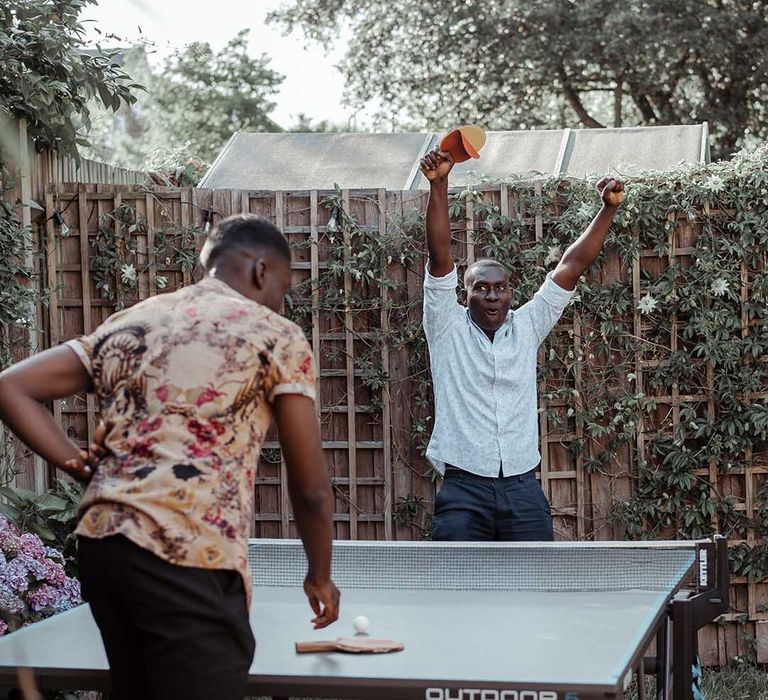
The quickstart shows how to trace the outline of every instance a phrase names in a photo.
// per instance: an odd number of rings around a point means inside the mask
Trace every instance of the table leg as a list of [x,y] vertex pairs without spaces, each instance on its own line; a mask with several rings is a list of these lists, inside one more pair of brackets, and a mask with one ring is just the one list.
[[636,679],[638,690],[638,700],[646,700],[645,675],[645,669],[642,659],[636,671]]
[[668,681],[669,671],[669,658],[668,651],[670,618],[666,618],[660,626],[657,632],[656,647],[656,700],[667,700],[669,687]]

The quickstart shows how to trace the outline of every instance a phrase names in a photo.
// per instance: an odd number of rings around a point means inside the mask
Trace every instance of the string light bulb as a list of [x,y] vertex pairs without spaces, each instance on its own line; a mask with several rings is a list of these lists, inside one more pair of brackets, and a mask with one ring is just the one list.
[[333,234],[338,233],[342,230],[339,224],[339,218],[341,211],[339,206],[335,205],[332,210],[331,215],[326,227],[326,231]]
[[204,233],[209,233],[213,219],[214,213],[212,209],[204,209],[203,211]]
[[60,210],[57,208],[52,216],[53,220],[56,225],[60,230],[60,237],[68,237],[71,231],[69,226],[66,223]]

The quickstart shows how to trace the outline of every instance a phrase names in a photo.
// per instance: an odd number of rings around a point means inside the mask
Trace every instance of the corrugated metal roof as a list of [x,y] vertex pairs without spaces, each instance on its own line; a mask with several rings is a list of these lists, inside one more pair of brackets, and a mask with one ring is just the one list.
[[[224,148],[201,182],[200,187],[216,189],[287,190],[332,189],[335,185],[348,189],[385,188],[391,190],[424,189],[427,183],[418,171],[418,159],[439,141],[441,133],[395,134],[302,133],[236,133]],[[476,184],[482,180],[559,175],[618,174],[629,176],[645,170],[665,170],[682,163],[708,162],[709,157],[707,123],[697,125],[598,129],[489,132],[480,159],[458,164],[452,172],[451,183],[457,186]]]

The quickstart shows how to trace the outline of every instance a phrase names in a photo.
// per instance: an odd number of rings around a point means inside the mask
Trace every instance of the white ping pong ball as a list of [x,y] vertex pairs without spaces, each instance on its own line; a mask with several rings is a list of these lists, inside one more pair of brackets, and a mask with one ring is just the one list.
[[366,633],[368,630],[370,625],[369,621],[367,617],[363,615],[357,615],[353,620],[353,626],[354,630],[358,633]]

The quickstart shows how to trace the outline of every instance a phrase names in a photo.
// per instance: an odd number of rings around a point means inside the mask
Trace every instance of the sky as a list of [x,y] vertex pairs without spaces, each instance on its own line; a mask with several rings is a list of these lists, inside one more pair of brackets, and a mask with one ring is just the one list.
[[328,119],[335,123],[348,124],[353,113],[342,104],[344,80],[336,66],[344,51],[343,41],[328,56],[318,44],[307,44],[300,32],[284,37],[280,28],[266,23],[266,14],[285,4],[284,0],[216,0],[212,3],[201,4],[184,0],[99,0],[98,5],[88,6],[81,19],[95,21],[86,25],[93,40],[99,40],[99,35],[92,29],[97,26],[102,32],[115,34],[124,39],[123,46],[142,39],[154,42],[159,56],[170,53],[174,49],[195,41],[207,41],[217,50],[242,29],[249,28],[253,55],[267,54],[271,59],[271,67],[285,76],[280,93],[273,99],[277,106],[271,116],[280,126],[287,127],[296,122],[296,116],[303,112],[315,121]]

